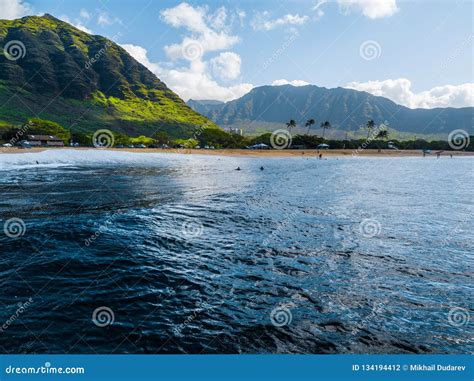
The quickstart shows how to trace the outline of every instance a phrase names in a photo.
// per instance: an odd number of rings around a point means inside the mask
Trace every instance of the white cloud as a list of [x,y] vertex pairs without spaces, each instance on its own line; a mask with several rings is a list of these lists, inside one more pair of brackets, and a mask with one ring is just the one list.
[[120,45],[129,52],[129,54],[155,74],[184,100],[193,99],[211,99],[225,101],[233,100],[242,96],[250,91],[254,86],[247,83],[241,83],[227,87],[219,85],[209,74],[207,63],[198,60],[191,62],[189,67],[168,68],[162,67],[158,64],[150,61],[147,55],[147,51],[142,47],[129,44]]
[[[203,7],[194,7],[186,3],[182,3],[175,7],[163,10],[161,13],[163,20],[168,24],[176,28],[184,28],[191,32],[191,36],[186,36],[181,43],[165,46],[165,51],[169,58],[173,60],[182,59],[187,59],[191,61],[202,56],[208,52],[228,49],[240,41],[238,36],[231,35],[224,30],[219,30],[224,28],[223,24],[226,19],[226,9],[222,7],[212,16],[207,15],[207,9]],[[195,54],[188,54],[188,48],[191,46],[194,50],[201,51],[197,58]],[[206,22],[211,20],[211,26]]]
[[101,26],[106,26],[111,25],[115,23],[121,23],[121,21],[120,19],[116,17],[112,17],[106,12],[100,12],[97,19],[97,24]]
[[316,15],[315,19],[317,20],[321,19],[324,15],[325,14],[323,10],[322,9],[322,4],[323,6],[326,2],[327,4],[327,0],[319,0],[312,8],[312,9],[316,14]]
[[216,57],[210,60],[211,69],[215,76],[225,80],[233,79],[237,78],[240,74],[241,66],[241,58],[238,54],[231,52],[223,52]]
[[[254,85],[247,83],[239,83],[226,86],[219,84],[218,80],[232,80],[239,77],[241,68],[241,58],[237,53],[229,51],[221,52],[216,56],[206,59],[206,55],[223,50],[227,50],[240,41],[238,37],[229,31],[232,22],[229,18],[225,7],[220,7],[213,13],[209,13],[208,7],[192,6],[187,3],[182,3],[174,7],[166,9],[161,12],[162,21],[175,28],[185,28],[185,33],[180,42],[165,46],[164,49],[167,57],[172,61],[158,64],[150,61],[144,48],[130,44],[122,45],[129,53],[153,72],[183,99],[211,99],[227,101],[240,97],[252,89]],[[243,19],[244,14],[238,16]]]
[[246,17],[246,12],[242,10],[238,10],[237,13],[238,19],[239,17],[240,25],[242,26],[244,25],[244,21]]
[[22,0],[0,0],[0,19],[6,19],[10,20],[22,17],[27,15],[31,10],[31,5],[26,2]]
[[361,11],[363,15],[371,19],[387,17],[391,16],[398,11],[396,0],[337,0],[340,8],[344,13],[349,13],[355,9]]
[[157,75],[159,75],[161,72],[160,66],[156,63],[151,62],[148,58],[147,54],[148,54],[147,50],[143,47],[131,44],[120,44],[120,46],[124,48],[128,53],[140,63],[146,67],[151,71]]
[[89,20],[91,17],[88,11],[84,9],[81,9],[80,12],[80,18],[87,20]]
[[78,29],[84,32],[89,34],[93,34],[93,33],[88,27],[83,24],[83,22],[80,17],[78,18],[74,21],[70,20],[68,16],[64,15],[60,16],[59,18],[62,20],[72,25]]
[[302,80],[295,80],[289,81],[285,79],[280,79],[272,82],[272,86],[290,85],[295,86],[305,86],[311,84],[307,82]]
[[305,23],[310,19],[307,15],[301,16],[297,14],[293,15],[291,14],[287,14],[279,18],[273,19],[270,18],[270,12],[264,10],[264,12],[256,14],[251,23],[254,30],[271,30],[278,27],[282,26],[301,25]]
[[215,29],[219,30],[225,27],[227,18],[227,12],[225,7],[220,7],[215,13],[215,14],[208,16],[208,20],[211,26]]
[[411,90],[411,83],[407,78],[393,79],[381,81],[371,81],[363,83],[355,82],[349,83],[346,87],[358,90],[365,91],[377,96],[384,96],[399,104],[412,108],[458,107],[463,107],[474,106],[474,83],[467,83],[459,85],[448,85],[438,86],[426,91],[415,93]]

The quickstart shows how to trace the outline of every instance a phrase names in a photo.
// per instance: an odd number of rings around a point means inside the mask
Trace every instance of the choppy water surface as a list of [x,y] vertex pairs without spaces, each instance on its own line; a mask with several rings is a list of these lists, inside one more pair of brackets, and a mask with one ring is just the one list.
[[24,235],[13,239],[0,230],[0,325],[0,350],[4,353],[433,353],[467,353],[473,350],[473,271],[474,159],[466,158],[327,159],[291,158],[272,159],[71,151],[49,153],[0,156],[0,214],[2,226],[13,217],[25,221]]

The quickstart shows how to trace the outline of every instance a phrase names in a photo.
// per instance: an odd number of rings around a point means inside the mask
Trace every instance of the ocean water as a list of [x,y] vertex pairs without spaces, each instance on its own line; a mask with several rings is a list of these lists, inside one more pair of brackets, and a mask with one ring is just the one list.
[[18,155],[0,154],[0,325],[0,353],[472,353],[474,346],[474,275],[474,158],[328,158],[255,158],[60,150]]

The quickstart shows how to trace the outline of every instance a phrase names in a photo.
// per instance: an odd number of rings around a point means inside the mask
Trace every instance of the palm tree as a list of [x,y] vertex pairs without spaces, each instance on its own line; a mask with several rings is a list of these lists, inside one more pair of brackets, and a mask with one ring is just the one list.
[[[388,139],[388,130],[386,129],[382,129],[378,131],[376,135],[376,139],[380,139],[385,140],[387,137]],[[377,143],[378,150],[380,151],[380,145]]]
[[328,121],[324,121],[323,123],[322,121],[320,127],[323,128],[323,133],[322,137],[324,140],[325,130],[331,128],[331,123]]
[[385,129],[378,131],[377,135],[376,136],[377,140],[378,139],[386,140],[384,139],[388,138],[388,131]]
[[371,130],[375,127],[375,123],[372,119],[367,122],[366,127],[368,129],[367,138],[368,140],[370,135]]
[[305,124],[306,127],[308,127],[307,134],[305,135],[309,135],[309,131],[311,126],[315,124],[315,120],[313,119],[309,119]]
[[290,121],[286,123],[287,127],[290,132],[291,135],[291,130],[296,127],[296,123],[295,120],[291,119]]

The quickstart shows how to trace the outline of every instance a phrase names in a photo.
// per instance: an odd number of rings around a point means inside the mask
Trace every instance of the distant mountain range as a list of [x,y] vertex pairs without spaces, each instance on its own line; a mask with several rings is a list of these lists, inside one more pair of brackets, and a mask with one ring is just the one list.
[[53,121],[72,131],[89,132],[104,128],[133,135],[152,135],[158,130],[168,132],[171,137],[190,137],[198,126],[205,125],[209,128],[218,128],[215,124],[193,110],[150,71],[128,54],[124,49],[107,38],[88,34],[50,15],[40,17],[34,16],[13,20],[0,20],[0,130],[12,125],[20,125],[30,118],[36,117]]
[[255,88],[241,98],[225,103],[210,101],[199,101],[191,100],[187,102],[190,107],[222,126],[228,127],[241,128],[248,132],[261,132],[283,126],[285,122],[294,119],[300,127],[300,131],[306,131],[304,125],[307,120],[312,118],[316,120],[316,125],[312,127],[312,133],[320,134],[319,125],[321,121],[329,120],[334,128],[332,132],[342,134],[348,133],[354,135],[363,133],[363,127],[369,119],[373,119],[377,124],[387,122],[391,128],[403,133],[418,134],[446,134],[455,129],[463,129],[472,133],[474,113],[474,107],[457,108],[411,109],[397,104],[386,98],[372,95],[366,92],[343,88],[337,88],[329,89],[312,85],[297,87],[289,85],[281,86],[264,86]]

